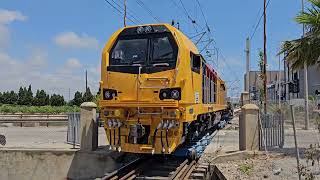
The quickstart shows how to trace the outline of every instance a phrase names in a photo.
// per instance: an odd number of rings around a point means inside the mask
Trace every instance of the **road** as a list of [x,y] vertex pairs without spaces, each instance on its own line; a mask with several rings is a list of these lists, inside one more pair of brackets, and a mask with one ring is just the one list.
[[[44,127],[40,126],[38,127],[0,127],[0,134],[6,136],[6,145],[4,146],[0,145],[0,149],[3,148],[13,148],[22,149],[20,148],[29,149],[69,149],[73,146],[66,143],[67,137],[67,127]],[[107,144],[105,133],[103,128],[99,128],[99,146],[103,146]]]

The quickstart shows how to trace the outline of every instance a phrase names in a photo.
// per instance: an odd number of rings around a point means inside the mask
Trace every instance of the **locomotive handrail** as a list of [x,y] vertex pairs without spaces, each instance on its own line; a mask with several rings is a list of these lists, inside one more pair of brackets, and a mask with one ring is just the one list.
[[167,63],[156,63],[158,64],[153,64],[153,67],[162,66],[169,66],[169,64]]
[[153,81],[157,80],[161,81],[164,80],[166,81],[166,85],[162,86],[141,86],[142,82],[140,81],[141,71],[142,67],[140,65],[139,68],[137,79],[138,83],[138,88],[137,92],[138,94],[139,92],[138,90],[141,89],[159,89],[166,88],[168,84],[169,78],[156,77],[154,78],[147,78],[145,79],[150,81],[153,80]]

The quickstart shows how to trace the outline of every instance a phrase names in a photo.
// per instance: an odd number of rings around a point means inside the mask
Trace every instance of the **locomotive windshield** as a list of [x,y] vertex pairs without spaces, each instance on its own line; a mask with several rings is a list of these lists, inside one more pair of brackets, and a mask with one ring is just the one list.
[[152,53],[152,59],[151,61],[155,63],[158,62],[174,61],[174,51],[172,46],[170,42],[168,37],[161,37],[157,38],[153,38],[151,44],[153,45],[152,48],[153,48]]
[[135,63],[143,63],[146,61],[148,44],[148,40],[146,39],[123,39],[118,41],[112,52],[110,64],[113,65],[129,65]]
[[143,71],[146,73],[150,72],[157,72],[171,69],[175,68],[178,50],[178,48],[175,42],[171,33],[158,33],[156,34],[151,34],[131,35],[119,36],[115,44],[111,50],[109,60],[110,60],[108,70],[111,71],[135,73],[138,68],[129,68],[132,67],[141,66]]

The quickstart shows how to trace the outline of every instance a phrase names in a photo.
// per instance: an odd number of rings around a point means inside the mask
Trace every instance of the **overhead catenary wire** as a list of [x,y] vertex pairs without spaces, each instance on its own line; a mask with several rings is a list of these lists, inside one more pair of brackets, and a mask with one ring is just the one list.
[[196,0],[197,3],[200,9],[202,15],[205,22],[206,27],[208,32],[212,33],[211,32],[211,30],[208,24],[208,22],[205,15],[204,16],[204,12],[199,1],[200,0]]
[[187,10],[182,0],[179,0],[185,13],[191,22],[195,24],[196,22],[190,15]]
[[[130,10],[127,6],[125,7],[123,6],[119,3],[114,0],[110,0],[119,7],[123,12],[124,13],[126,12],[129,16],[130,17],[134,20],[140,23],[142,23],[142,20],[134,15],[134,14],[131,9]],[[126,7],[126,11],[125,9]]]
[[[187,18],[187,21],[191,22],[191,24],[196,33],[198,33],[198,32],[203,30],[198,30],[197,27],[200,27],[200,29],[204,29],[198,24],[197,24],[196,20],[191,16],[186,8],[186,7],[182,0],[179,0],[179,1],[181,5],[182,6],[178,5],[178,3],[174,0],[170,0],[170,2],[172,2],[177,9],[181,10],[181,11]],[[181,8],[182,7],[183,10],[182,11]]]
[[[111,8],[113,8],[119,15],[123,16],[124,14],[124,8],[120,5],[114,1],[113,0],[109,1],[111,0],[103,0],[111,6]],[[128,14],[129,16],[127,18],[129,21],[135,24],[138,24],[143,22],[137,18],[133,15],[132,14]]]
[[140,0],[136,0],[137,4],[147,12],[156,22],[161,22],[160,18],[154,15],[150,9],[146,6],[144,2]]
[[[241,81],[237,78],[241,77],[236,75],[238,74],[233,72],[229,64],[226,60],[220,49],[216,47],[217,45],[215,41],[212,37],[211,29],[210,28],[204,12],[202,8],[201,4],[199,0],[195,0],[199,7],[201,12],[201,14],[205,23],[206,31],[205,30],[208,39],[204,40],[202,40],[203,36],[202,35],[199,42],[199,40],[195,43],[198,44],[204,42],[206,43],[204,47],[200,52],[203,52],[205,49],[210,55],[207,57],[211,57],[211,51],[214,50],[216,51],[217,58],[216,56],[217,63],[212,59],[208,60],[210,61],[216,65],[216,66],[219,70],[219,73],[221,73],[221,75],[225,76],[224,72],[220,70],[218,64],[220,58],[225,65],[225,66],[234,76],[236,80],[235,80],[236,82]],[[211,48],[209,47],[213,44],[215,47],[216,48]]]
[[[253,26],[254,29],[251,35],[250,36],[250,40],[252,40],[255,35],[256,32],[263,18],[264,14],[263,12],[260,16],[260,14],[262,10],[262,8],[261,8],[258,13],[259,20],[258,18],[257,21],[258,19],[257,23]],[[268,0],[267,5],[266,3],[266,7],[267,9],[271,0]]]

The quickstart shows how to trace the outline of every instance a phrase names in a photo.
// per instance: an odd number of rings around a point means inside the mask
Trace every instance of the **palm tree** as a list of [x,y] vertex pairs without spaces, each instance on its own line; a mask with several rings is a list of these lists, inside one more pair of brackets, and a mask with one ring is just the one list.
[[303,67],[305,62],[309,66],[317,64],[320,65],[320,0],[309,0],[311,6],[306,12],[302,12],[294,19],[297,23],[305,25],[307,31],[304,37],[297,39],[289,41],[285,41],[282,46],[281,50],[279,54],[285,53],[287,62],[292,63],[292,69],[299,69]]

